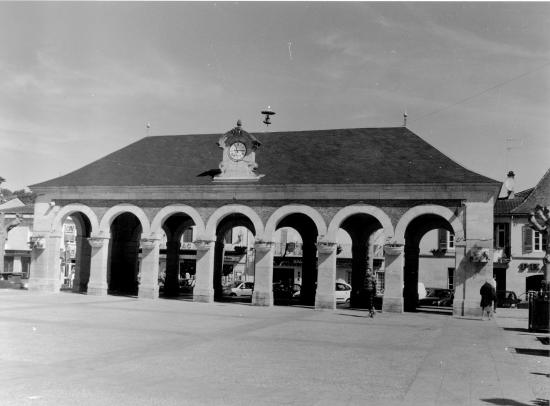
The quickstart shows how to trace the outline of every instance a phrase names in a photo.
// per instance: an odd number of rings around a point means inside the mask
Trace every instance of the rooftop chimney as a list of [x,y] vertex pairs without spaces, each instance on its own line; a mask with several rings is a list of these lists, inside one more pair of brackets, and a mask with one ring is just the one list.
[[507,178],[504,183],[504,187],[506,188],[507,192],[507,198],[512,200],[515,196],[514,192],[515,180],[515,175],[513,171],[509,171],[507,175]]

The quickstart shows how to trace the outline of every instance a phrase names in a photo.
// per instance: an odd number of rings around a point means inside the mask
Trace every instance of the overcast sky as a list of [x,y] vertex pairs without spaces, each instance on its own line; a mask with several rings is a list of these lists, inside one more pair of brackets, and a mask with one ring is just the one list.
[[150,135],[221,133],[231,129],[240,118],[246,131],[264,131],[260,111],[269,105],[276,112],[271,131],[402,126],[404,110],[408,111],[408,128],[468,169],[501,181],[509,168],[516,172],[517,190],[533,186],[550,166],[550,3],[459,3],[289,3],[128,3],[1,3],[0,8],[0,175],[8,180],[3,186],[15,190],[73,171],[147,135],[146,122],[151,122]]

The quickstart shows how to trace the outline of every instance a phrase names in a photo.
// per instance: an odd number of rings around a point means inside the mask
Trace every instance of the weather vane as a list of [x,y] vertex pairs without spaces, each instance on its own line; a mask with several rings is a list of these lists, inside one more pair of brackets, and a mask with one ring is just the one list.
[[270,106],[268,106],[267,109],[262,111],[261,114],[265,115],[265,119],[263,121],[264,125],[265,123],[267,128],[271,123],[270,118],[271,115],[275,115],[276,113],[272,111]]

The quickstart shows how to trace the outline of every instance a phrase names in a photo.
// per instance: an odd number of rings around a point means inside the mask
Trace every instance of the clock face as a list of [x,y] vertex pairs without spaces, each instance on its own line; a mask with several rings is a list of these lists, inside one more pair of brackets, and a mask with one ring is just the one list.
[[241,142],[237,141],[230,146],[229,151],[229,157],[234,161],[238,161],[242,160],[245,156],[247,151],[246,146]]

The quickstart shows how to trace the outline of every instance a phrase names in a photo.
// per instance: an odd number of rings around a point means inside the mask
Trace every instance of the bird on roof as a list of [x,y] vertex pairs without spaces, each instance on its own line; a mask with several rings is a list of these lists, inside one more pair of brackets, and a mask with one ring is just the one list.
[[216,176],[222,173],[220,169],[211,169],[197,175],[197,177],[200,177],[209,176],[213,179]]

